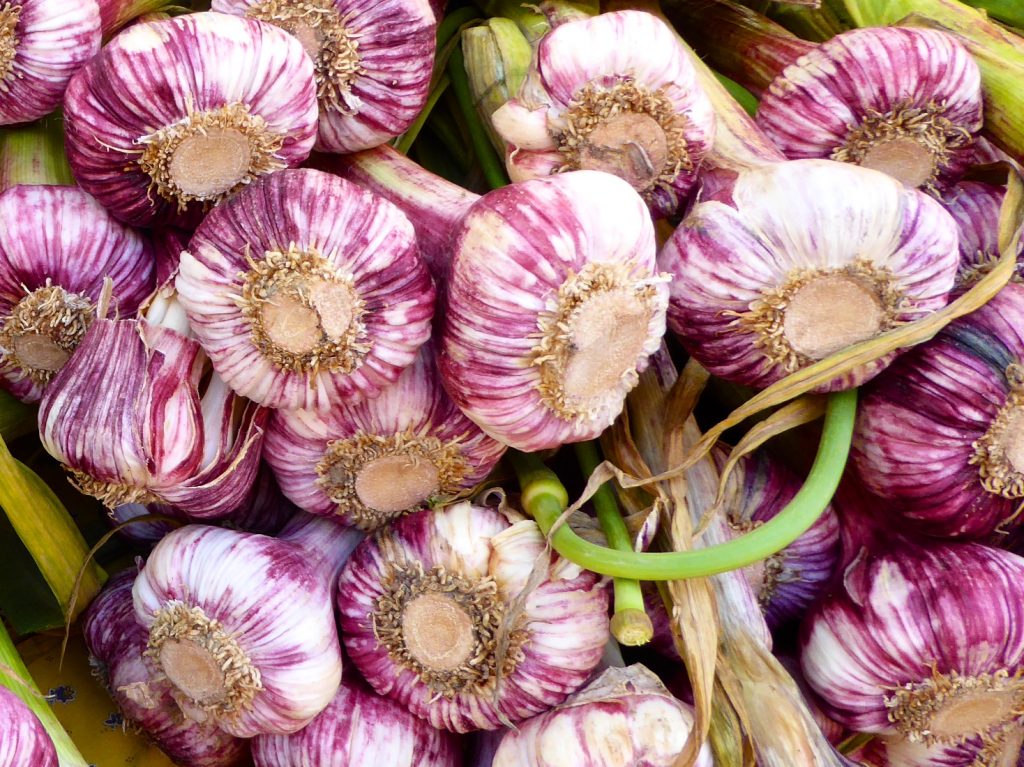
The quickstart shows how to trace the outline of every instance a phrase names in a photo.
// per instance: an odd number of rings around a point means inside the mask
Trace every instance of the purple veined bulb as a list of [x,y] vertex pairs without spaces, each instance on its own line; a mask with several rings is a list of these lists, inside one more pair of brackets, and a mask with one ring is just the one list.
[[[392,698],[434,726],[458,732],[497,728],[508,722],[518,722],[558,704],[584,683],[600,661],[609,636],[608,593],[599,577],[545,551],[544,539],[533,520],[510,521],[498,511],[461,502],[438,511],[426,510],[406,515],[365,540],[354,552],[339,577],[337,595],[341,632],[348,656],[377,693]],[[547,567],[547,576],[538,583],[530,583],[535,567]],[[517,603],[527,587],[533,590]]]
[[[880,172],[848,164],[812,159],[774,163],[739,173],[728,199],[698,202],[659,253],[659,266],[673,275],[668,321],[686,348],[715,376],[761,388],[847,347],[944,308],[953,287],[959,261],[957,224],[938,202]],[[818,388],[823,392],[855,387],[882,371],[898,354],[893,351]]]
[[428,722],[413,715],[397,702],[377,694],[359,677],[346,673],[337,694],[328,707],[305,728],[294,734],[257,736],[251,743],[255,767],[295,767],[302,765],[321,767],[346,767],[357,764],[397,767],[458,767],[461,763],[461,745],[453,734],[434,727]]
[[[1003,187],[976,181],[962,181],[945,192],[941,202],[957,223],[960,234],[960,249],[961,263],[957,281],[959,289],[968,287],[989,272],[1000,256],[998,244],[998,229],[1001,206],[1007,190]],[[1020,264],[1024,256],[1024,242],[1019,248],[1017,268],[1011,280],[1018,283],[1024,281],[1024,265]]]
[[78,183],[121,220],[140,226],[196,223],[203,211],[261,176],[303,162],[315,140],[317,109],[312,63],[297,40],[272,25],[207,11],[134,26],[117,35],[69,84],[65,105],[67,157]]
[[111,282],[111,311],[130,318],[154,286],[154,259],[152,247],[141,234],[118,223],[90,195],[74,187],[18,185],[0,194],[0,386],[26,402],[37,402],[52,379],[70,358],[93,320],[107,279]]
[[0,684],[0,763],[6,767],[58,767],[58,756],[52,740],[36,716],[22,700],[4,686]]
[[313,169],[278,172],[254,184],[210,212],[183,253],[175,286],[193,329],[220,376],[239,394],[268,407],[325,411],[346,400],[378,396],[415,358],[416,351],[429,337],[436,293],[429,272],[419,255],[412,225],[397,207],[340,178]]
[[614,173],[629,182],[644,198],[656,216],[672,215],[687,198],[705,153],[710,149],[714,135],[714,114],[710,100],[698,85],[696,70],[671,29],[656,17],[645,12],[626,10],[570,21],[557,26],[540,40],[532,69],[520,94],[495,112],[491,119],[497,132],[510,146],[505,158],[510,177],[517,182],[567,170],[589,169]]
[[933,536],[993,539],[1020,525],[1019,507],[1024,496],[1024,448],[1021,438],[1021,419],[1024,407],[1024,285],[1010,283],[986,305],[945,327],[935,338],[908,353],[867,388],[858,413],[851,456],[860,479],[869,490],[887,501],[889,513],[916,530]]
[[490,192],[474,203],[452,234],[453,257],[447,284],[439,366],[447,389],[459,407],[489,435],[519,450],[533,451],[593,438],[613,422],[663,336],[668,289],[665,276],[656,271],[654,233],[650,215],[640,196],[619,177],[596,171],[578,171],[518,183]]
[[488,475],[505,450],[505,446],[486,435],[456,407],[441,385],[430,342],[422,346],[415,361],[379,397],[349,405],[343,402],[322,415],[311,411],[276,411],[268,427],[265,457],[275,473],[285,495],[310,513],[336,517],[369,532],[401,515],[473,488]]
[[403,133],[417,117],[428,95],[435,50],[436,17],[427,0],[213,0],[211,9],[274,24],[296,36],[313,61],[320,113],[317,146],[320,151],[350,153],[378,146]]
[[[338,565],[329,555],[315,556],[305,544],[199,525],[190,525],[169,533],[155,546],[133,587],[135,615],[148,634],[146,656],[186,718],[245,739],[260,734],[286,734],[302,729],[332,701],[340,682],[342,661],[332,606],[330,576]],[[331,539],[356,532],[321,519],[313,521],[333,527]]]
[[1024,737],[1024,728],[1018,728],[1002,741],[989,744],[929,745],[899,737],[876,737],[869,741],[859,752],[850,755],[858,763],[881,767],[1020,767],[1024,758],[1021,748]]
[[95,0],[3,0],[0,4],[0,126],[33,121],[50,113],[60,105],[70,78],[100,50],[101,29],[100,10]]

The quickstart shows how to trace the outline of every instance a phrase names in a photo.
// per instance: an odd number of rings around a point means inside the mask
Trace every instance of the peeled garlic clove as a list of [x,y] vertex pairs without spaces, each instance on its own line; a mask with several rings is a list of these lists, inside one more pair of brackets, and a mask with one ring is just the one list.
[[439,367],[450,394],[462,410],[492,437],[521,450],[540,450],[595,437],[617,418],[626,396],[662,339],[667,298],[666,277],[655,272],[653,223],[643,201],[621,178],[594,171],[580,171],[516,184],[489,193],[474,204],[453,234],[454,257],[450,268]]
[[50,381],[69,359],[91,324],[107,278],[111,280],[111,307],[124,316],[131,316],[154,287],[154,258],[152,248],[140,234],[119,224],[90,195],[74,187],[18,185],[0,194],[0,385],[24,401],[37,402]]
[[458,732],[497,728],[505,722],[518,722],[557,704],[581,686],[599,662],[609,636],[606,588],[597,576],[547,552],[542,534],[532,520],[511,524],[497,511],[463,502],[439,510],[408,514],[364,541],[353,553],[339,579],[337,597],[343,641],[349,656],[376,692],[394,699],[436,727]]
[[436,21],[428,0],[213,0],[211,9],[273,24],[295,36],[312,59],[320,112],[317,147],[321,151],[349,153],[378,146],[403,133],[417,117],[427,98],[434,59]]
[[38,719],[23,701],[5,687],[0,684],[0,763],[6,767],[58,767],[57,753],[52,740]]
[[423,345],[414,363],[403,371],[398,380],[375,399],[352,404],[342,403],[322,415],[311,411],[276,411],[267,432],[266,460],[274,470],[284,493],[294,502],[311,513],[331,516],[370,531],[401,515],[473,487],[490,473],[506,448],[486,435],[459,410],[442,386],[433,357],[432,344]]
[[314,170],[283,171],[254,184],[210,213],[197,231],[181,260],[176,286],[194,331],[221,377],[238,393],[268,407],[325,411],[344,400],[378,396],[414,360],[416,351],[429,337],[435,294],[431,278],[418,253],[413,227],[397,207],[340,178]]
[[[659,266],[673,274],[669,323],[684,345],[713,375],[762,388],[809,364],[946,306],[959,263],[956,224],[937,202],[877,171],[823,160],[796,160],[762,166],[739,174],[728,200],[698,203],[659,253]],[[859,367],[820,388],[829,391],[850,388],[870,379],[893,361],[895,351]]]
[[[610,172],[629,182],[658,216],[671,215],[685,202],[705,153],[710,149],[714,134],[714,114],[710,101],[698,85],[696,72],[672,30],[654,15],[629,9],[561,23],[539,41],[534,69],[516,103],[496,111],[494,127],[511,148],[506,162],[517,179],[538,178],[542,172],[586,169]],[[528,165],[516,160],[518,150],[532,150],[534,158]],[[539,110],[546,109],[547,142],[542,140]]]
[[352,675],[345,678],[330,705],[304,729],[291,735],[269,735],[256,737],[251,744],[256,767],[290,767],[309,764],[319,767],[347,767],[354,764],[383,765],[390,767],[457,767],[461,762],[461,750],[455,736],[431,726],[428,722],[414,716],[399,704],[375,693],[358,677]]
[[28,122],[47,115],[60,105],[70,78],[100,50],[100,11],[95,0],[4,0],[0,5],[0,125]]
[[297,40],[274,26],[207,11],[135,26],[119,34],[70,82],[65,103],[67,155],[77,181],[119,219],[138,226],[196,221],[203,211],[263,175],[298,164],[307,157],[315,139],[317,108],[312,63]]

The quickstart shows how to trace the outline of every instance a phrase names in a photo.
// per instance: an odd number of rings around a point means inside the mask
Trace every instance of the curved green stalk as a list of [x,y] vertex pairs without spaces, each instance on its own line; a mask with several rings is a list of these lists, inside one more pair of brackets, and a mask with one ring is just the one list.
[[[642,552],[620,551],[590,543],[577,536],[567,525],[561,525],[550,537],[553,548],[571,561],[587,569],[605,575],[643,580],[671,580],[707,576],[743,567],[766,558],[790,544],[818,519],[831,499],[839,483],[849,452],[856,411],[856,390],[830,394],[817,456],[804,485],[788,505],[772,520],[730,541],[705,548],[682,552]],[[546,536],[566,508],[568,499],[565,489],[554,474],[534,455],[510,451],[510,459],[521,483],[523,507],[537,522]]]
[[496,154],[473,102],[461,46],[454,49],[448,64],[448,73],[451,79],[451,85],[468,128],[475,153],[479,161],[487,183],[493,190],[509,183],[502,163]]

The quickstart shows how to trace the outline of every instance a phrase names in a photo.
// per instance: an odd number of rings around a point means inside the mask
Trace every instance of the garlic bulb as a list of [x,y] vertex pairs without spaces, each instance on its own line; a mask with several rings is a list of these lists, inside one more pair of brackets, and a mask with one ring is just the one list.
[[[624,668],[610,667],[586,687],[555,708],[532,718],[506,733],[494,757],[493,767],[555,767],[571,764],[580,767],[674,767],[694,724],[692,707],[675,699],[653,673],[639,664]],[[692,767],[713,767],[710,747],[705,743]]]
[[77,181],[119,219],[135,225],[196,221],[204,210],[262,175],[300,163],[307,157],[315,139],[317,108],[312,63],[297,40],[274,26],[207,11],[134,26],[115,37],[69,84],[65,102],[67,155]]
[[1008,284],[987,305],[947,326],[931,341],[909,352],[866,390],[858,414],[851,455],[863,485],[886,501],[890,514],[896,514],[919,531],[938,536],[986,537],[1005,527],[1020,525],[1018,508],[1024,495],[1024,447],[1020,425],[1024,402],[1024,285]]
[[790,159],[818,157],[853,163],[885,172],[910,186],[936,191],[937,184],[957,177],[972,161],[971,141],[982,125],[981,75],[973,58],[954,36],[935,29],[887,27],[854,30],[835,36],[798,59],[773,81],[758,105],[757,123]]
[[[171,328],[145,321],[96,319],[73,357],[49,385],[40,406],[39,427],[44,448],[70,471],[72,483],[84,493],[98,498],[110,508],[129,503],[165,503],[195,517],[216,518],[229,514],[243,504],[256,478],[267,411],[237,398],[217,375],[204,376],[204,359],[197,343]],[[163,319],[171,323],[178,311],[172,309]]]
[[[699,202],[659,253],[659,266],[673,274],[669,323],[689,352],[714,375],[760,388],[827,356],[944,307],[954,283],[958,262],[956,224],[936,201],[907,188],[878,171],[822,160],[799,160],[765,165],[738,175],[730,199]],[[878,373],[896,357],[894,351],[824,385],[823,391],[855,387]]]
[[460,732],[496,728],[507,722],[517,722],[556,705],[581,686],[598,663],[609,634],[607,589],[597,576],[547,551],[544,538],[532,520],[511,523],[498,511],[461,502],[437,512],[427,510],[407,515],[363,542],[353,553],[339,579],[337,596],[342,636],[348,655],[376,692],[394,699],[436,727]]
[[191,234],[185,230],[169,227],[164,227],[151,232],[151,240],[153,244],[156,262],[156,285],[165,287],[177,274],[181,253],[187,249]]
[[92,321],[107,278],[111,281],[112,303],[117,312],[130,317],[153,288],[154,260],[152,249],[142,236],[118,223],[94,199],[78,188],[54,186],[15,186],[0,195],[0,385],[25,402],[37,402],[48,384],[74,352]]
[[[1006,192],[1005,188],[982,182],[972,181],[963,181],[949,189],[940,201],[957,223],[960,234],[960,249],[961,263],[957,281],[959,287],[968,287],[990,271],[1000,254],[998,244],[998,226],[1001,206]],[[1024,242],[1018,251],[1018,265],[1012,281],[1024,283]]]
[[276,411],[267,430],[266,460],[274,470],[283,492],[294,502],[311,513],[338,517],[365,530],[373,530],[398,516],[473,487],[490,473],[506,448],[489,437],[461,413],[441,386],[430,343],[422,346],[413,364],[403,371],[396,382],[375,399],[351,404],[343,403],[323,414],[307,411]]
[[0,125],[28,122],[45,116],[59,106],[71,76],[100,50],[100,9],[95,0],[3,0],[0,4]]
[[876,737],[869,741],[859,752],[850,755],[859,763],[877,767],[1019,767],[1024,756],[1021,751],[1024,728],[1018,728],[1000,742],[991,744],[928,745],[921,742],[914,742],[902,737]]
[[317,148],[325,151],[348,153],[379,146],[405,131],[420,113],[428,94],[434,58],[436,19],[428,0],[236,0],[213,0],[212,9],[274,24],[296,36],[313,61],[320,113]]
[[202,725],[190,719],[183,719],[167,687],[146,656],[148,632],[136,621],[131,591],[137,575],[133,568],[113,575],[85,613],[83,630],[92,661],[128,723],[142,729],[174,762],[195,767],[233,767],[248,764],[249,749],[246,742],[209,725]]
[[714,134],[714,114],[710,101],[698,85],[695,70],[672,30],[656,17],[642,11],[619,11],[560,24],[540,40],[533,69],[520,96],[499,108],[492,116],[493,127],[510,146],[505,161],[514,182],[568,170],[585,169],[605,171],[622,177],[642,195],[657,216],[672,215],[685,200],[695,181],[703,155],[710,149]]
[[456,767],[461,764],[461,750],[454,735],[433,727],[427,722],[411,714],[398,703],[376,694],[360,679],[353,675],[346,675],[335,697],[327,708],[302,730],[291,735],[268,735],[255,737],[251,745],[256,767],[346,767],[357,764],[397,767]]
[[412,226],[398,208],[342,179],[313,169],[280,172],[254,184],[210,213],[195,234],[186,253],[182,253],[176,286],[194,331],[219,374],[238,393],[268,407],[325,411],[346,399],[377,396],[414,360],[416,351],[429,337],[435,294],[431,278],[418,253]]
[[668,291],[665,276],[656,274],[654,233],[650,216],[640,197],[623,180],[604,172],[580,171],[524,182],[490,192],[474,204],[452,235],[453,260],[450,266],[439,366],[447,389],[459,407],[489,435],[519,450],[534,451],[595,437],[614,421],[663,334]]
[[213,725],[236,737],[296,732],[310,722],[335,696],[341,677],[341,659],[328,582],[319,559],[312,562],[306,547],[258,535],[192,524],[168,534],[155,547],[134,585],[135,618],[148,630],[147,657],[170,684],[170,693],[187,718]]
[[58,767],[57,753],[52,740],[38,719],[23,701],[5,687],[0,684],[0,765],[7,767]]

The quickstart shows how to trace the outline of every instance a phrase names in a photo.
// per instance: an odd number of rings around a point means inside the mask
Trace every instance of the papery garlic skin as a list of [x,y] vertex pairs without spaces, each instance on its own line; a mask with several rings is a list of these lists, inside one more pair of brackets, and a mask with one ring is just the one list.
[[[963,181],[950,188],[941,199],[942,204],[955,220],[959,228],[961,265],[957,281],[958,287],[967,288],[990,271],[1000,256],[998,241],[998,228],[1001,208],[1006,192],[1004,187],[976,181]],[[1011,280],[1015,282],[1024,282],[1024,242],[1019,247],[1017,268]]]
[[418,252],[412,225],[395,206],[338,177],[313,170],[282,171],[256,183],[210,212],[182,255],[176,287],[196,335],[220,375],[241,395],[272,408],[327,410],[344,400],[378,396],[414,360],[416,351],[429,337],[435,297],[432,280]]
[[291,735],[257,736],[251,745],[255,767],[348,767],[355,764],[376,765],[391,767],[458,767],[461,763],[461,745],[452,734],[435,728],[425,721],[414,716],[398,703],[375,693],[360,679],[354,675],[344,678],[335,698],[325,710],[304,729]]
[[[504,721],[518,722],[557,704],[582,684],[599,662],[609,635],[606,588],[597,576],[561,558],[545,554],[544,540],[533,520],[510,523],[498,511],[461,502],[439,511],[422,511],[405,516],[360,544],[339,577],[337,596],[342,635],[348,655],[376,692],[394,699],[436,727],[460,732],[501,727]],[[496,636],[508,629],[508,644],[496,690]],[[507,627],[513,601],[533,585],[517,619]],[[530,584],[531,574],[547,565],[551,569],[537,584]]]
[[535,66],[520,97],[497,109],[492,118],[495,130],[510,146],[506,162],[514,182],[565,170],[591,169],[620,175],[642,194],[657,216],[671,215],[685,201],[704,155],[710,148],[714,134],[714,115],[710,100],[697,83],[696,71],[671,29],[656,17],[643,11],[616,11],[560,24],[542,38],[538,46]]
[[[794,160],[749,170],[738,176],[729,201],[699,202],[659,253],[659,267],[673,274],[668,322],[689,352],[716,376],[762,388],[805,366],[904,323],[926,316],[946,305],[959,265],[956,224],[937,202],[877,171],[824,160]],[[893,351],[818,388],[821,392],[855,387],[882,371],[897,355]],[[779,199],[788,201],[784,210],[777,205]]]
[[0,125],[28,122],[45,116],[59,106],[71,76],[100,50],[100,9],[95,0],[4,0],[0,5]]
[[858,412],[851,455],[863,485],[887,501],[889,511],[917,530],[930,535],[984,538],[1021,524],[1017,511],[1024,493],[1024,464],[1020,452],[1020,414],[1024,396],[1024,285],[1009,283],[987,305],[945,327],[934,339],[909,352],[867,388]]
[[473,487],[488,475],[504,452],[506,446],[487,436],[457,408],[442,386],[433,356],[432,344],[422,346],[415,361],[377,398],[353,404],[343,403],[323,414],[307,411],[276,411],[267,430],[266,460],[273,469],[283,492],[295,503],[310,513],[335,517],[370,531],[398,516]]
[[449,392],[459,407],[489,435],[519,450],[533,451],[593,438],[611,424],[663,336],[668,291],[666,277],[655,272],[653,223],[641,198],[621,178],[595,171],[579,171],[515,184],[487,194],[472,206],[452,236],[454,254],[448,281],[439,367]]
[[[173,695],[187,718],[209,722],[237,737],[295,732],[310,722],[331,701],[340,683],[341,659],[328,582],[319,572],[303,547],[263,536],[195,525],[175,530],[158,543],[136,581],[133,592],[136,617],[149,631],[149,656],[174,682]],[[228,658],[231,663],[227,676],[218,670]]]
[[38,719],[25,703],[6,687],[0,685],[0,763],[6,767],[58,767],[58,760],[56,750],[52,740]]
[[427,98],[434,59],[436,20],[428,0],[213,0],[211,9],[275,24],[295,35],[313,60],[320,113],[317,148],[327,152],[350,153],[378,146],[403,133],[417,117]]
[[154,259],[152,247],[142,235],[118,223],[90,195],[75,187],[18,185],[0,194],[0,385],[25,402],[38,402],[46,386],[78,346],[93,318],[107,278],[111,281],[111,310],[131,317],[154,286]]
[[[654,674],[642,666],[635,665],[625,668],[610,668],[587,687],[560,706],[532,718],[506,733],[494,757],[493,767],[558,767],[562,765],[585,765],[593,767],[671,767],[676,764],[694,724],[692,708],[671,696]],[[704,743],[694,763],[694,767],[713,767],[710,747]]]
[[307,157],[315,139],[317,108],[312,63],[299,42],[282,30],[267,24],[208,11],[135,26],[119,34],[72,81],[66,94],[65,117],[68,158],[77,181],[119,219],[138,226],[196,222],[206,208],[267,173],[297,165]]
[[955,180],[972,161],[971,136],[982,128],[981,77],[976,62],[953,35],[935,29],[887,27],[855,30],[837,35],[799,58],[775,79],[761,100],[756,118],[759,125],[790,159],[827,158],[854,163],[884,171],[911,186],[937,191],[936,184]]

